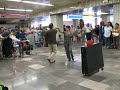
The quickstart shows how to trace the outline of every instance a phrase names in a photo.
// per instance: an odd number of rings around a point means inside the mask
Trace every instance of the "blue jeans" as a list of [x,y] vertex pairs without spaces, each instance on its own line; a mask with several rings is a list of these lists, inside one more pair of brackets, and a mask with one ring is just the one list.
[[106,47],[110,47],[110,37],[105,37],[105,45]]

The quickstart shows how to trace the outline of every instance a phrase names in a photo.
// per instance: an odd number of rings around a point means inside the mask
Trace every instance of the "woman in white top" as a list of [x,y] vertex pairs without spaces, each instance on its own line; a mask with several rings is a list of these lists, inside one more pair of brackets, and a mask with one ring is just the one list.
[[92,36],[91,35],[92,27],[91,29],[89,22],[86,27],[86,35],[87,41],[90,40],[91,40]]
[[120,32],[120,28],[118,23],[116,23],[114,29],[113,30],[112,37],[113,35],[113,40],[114,48],[118,49],[119,47],[119,40]]

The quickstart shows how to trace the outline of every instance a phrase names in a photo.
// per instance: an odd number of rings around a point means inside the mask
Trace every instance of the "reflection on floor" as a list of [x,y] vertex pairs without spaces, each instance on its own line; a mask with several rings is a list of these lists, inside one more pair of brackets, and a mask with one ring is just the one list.
[[67,62],[67,61],[63,47],[59,47],[58,52],[56,59],[56,63],[51,65],[50,65],[48,61],[46,60],[49,53],[47,48],[40,48],[33,51],[33,55],[29,56],[25,55],[24,58],[11,58],[3,60],[0,61],[0,83],[5,85],[9,87],[10,89],[11,90],[120,90],[120,51],[118,50],[109,50],[105,49],[103,50],[104,54],[105,66],[105,70],[98,73],[90,77],[85,77],[82,75],[81,68],[80,48],[80,47],[78,44],[74,49],[75,61],[77,62]]

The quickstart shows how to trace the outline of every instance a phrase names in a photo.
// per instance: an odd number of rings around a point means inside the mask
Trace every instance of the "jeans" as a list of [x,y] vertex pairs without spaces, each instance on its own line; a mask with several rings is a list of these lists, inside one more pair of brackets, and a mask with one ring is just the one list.
[[23,55],[24,55],[23,44],[21,41],[19,44],[19,52],[20,56]]
[[115,36],[117,37],[113,37],[113,40],[114,48],[118,48],[119,46],[119,36]]
[[54,61],[55,56],[57,53],[57,44],[48,44],[49,50],[50,50],[50,54],[48,58],[51,62]]
[[2,45],[0,41],[0,58],[4,57],[2,55]]
[[71,59],[74,60],[74,58],[72,50],[72,44],[68,43],[64,43],[64,45],[66,53],[68,59],[71,60]]
[[106,47],[110,47],[110,37],[105,37],[105,45]]

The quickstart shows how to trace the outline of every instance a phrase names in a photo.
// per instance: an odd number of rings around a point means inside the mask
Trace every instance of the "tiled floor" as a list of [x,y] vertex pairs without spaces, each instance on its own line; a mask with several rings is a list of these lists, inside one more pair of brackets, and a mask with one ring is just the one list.
[[120,50],[110,50],[104,49],[103,52],[104,52],[105,70],[103,71],[101,71],[90,77],[85,77],[82,75],[81,66],[80,46],[79,45],[75,45],[73,48],[75,59],[76,62],[68,62],[66,58],[64,48],[61,46],[59,46],[55,64],[50,65],[48,61],[46,60],[48,55],[49,55],[48,50],[47,48],[38,48],[32,52],[34,54],[29,56],[25,55],[24,58],[13,58],[5,59],[0,61],[0,83],[6,85],[4,86],[8,86],[10,90],[120,90]]

